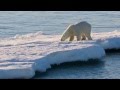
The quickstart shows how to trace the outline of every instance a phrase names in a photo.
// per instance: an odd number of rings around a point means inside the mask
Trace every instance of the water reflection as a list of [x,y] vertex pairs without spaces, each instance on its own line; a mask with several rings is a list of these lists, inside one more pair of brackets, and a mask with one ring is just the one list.
[[66,79],[70,79],[74,78],[72,79],[82,78],[86,77],[87,78],[91,72],[91,74],[96,74],[105,68],[103,68],[104,66],[104,61],[100,61],[96,60],[92,61],[94,60],[90,60],[86,62],[76,61],[78,62],[71,62],[65,63],[58,65],[53,65],[51,69],[47,70],[47,72],[42,73],[36,72],[36,76],[33,78],[40,78],[38,79],[42,78],[46,78],[50,79],[54,78],[55,80],[55,78]]
[[48,69],[46,72],[42,73],[36,72],[36,73],[35,77],[32,78],[39,79],[120,79],[120,52],[110,52],[108,53],[107,51],[107,55],[106,57],[101,60],[103,61],[95,60],[91,60],[87,62],[79,62],[81,61],[65,63],[58,65],[53,65],[51,69]]

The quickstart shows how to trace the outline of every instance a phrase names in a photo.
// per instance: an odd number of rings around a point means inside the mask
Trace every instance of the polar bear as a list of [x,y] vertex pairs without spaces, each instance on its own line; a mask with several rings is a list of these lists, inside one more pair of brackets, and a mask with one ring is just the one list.
[[69,25],[68,27],[63,34],[61,38],[61,41],[64,41],[70,37],[69,41],[73,41],[74,40],[74,36],[78,37],[77,38],[77,41],[84,40],[89,39],[87,40],[92,40],[91,35],[91,26],[88,22],[84,21],[81,22],[74,25]]

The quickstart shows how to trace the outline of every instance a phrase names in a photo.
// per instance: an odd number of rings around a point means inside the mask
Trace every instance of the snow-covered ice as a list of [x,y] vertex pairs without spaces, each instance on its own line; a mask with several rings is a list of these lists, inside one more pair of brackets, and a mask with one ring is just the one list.
[[105,49],[120,49],[120,32],[116,30],[112,32],[95,33],[94,32],[93,36],[97,43],[103,47]]
[[0,39],[0,78],[6,78],[4,79],[15,78],[30,78],[34,76],[36,71],[44,72],[45,71],[49,68],[51,68],[51,65],[56,64],[60,64],[65,62],[80,61],[87,61],[91,59],[93,60],[94,59],[101,60],[105,55],[105,50],[103,49],[120,49],[120,32],[116,31],[112,31],[114,32],[94,33],[92,33],[92,36],[93,40],[91,41],[81,41],[65,42],[61,42],[60,39],[61,35],[47,35],[40,32],[28,34],[26,35],[16,35],[15,37]]

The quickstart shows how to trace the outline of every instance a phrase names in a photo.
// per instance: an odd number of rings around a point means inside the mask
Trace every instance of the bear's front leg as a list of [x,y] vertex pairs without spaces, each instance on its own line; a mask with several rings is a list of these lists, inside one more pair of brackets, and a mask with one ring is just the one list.
[[69,41],[73,41],[74,40],[74,36],[71,36]]
[[91,33],[87,34],[86,33],[86,38],[87,36],[88,40],[92,40],[92,38],[90,34]]

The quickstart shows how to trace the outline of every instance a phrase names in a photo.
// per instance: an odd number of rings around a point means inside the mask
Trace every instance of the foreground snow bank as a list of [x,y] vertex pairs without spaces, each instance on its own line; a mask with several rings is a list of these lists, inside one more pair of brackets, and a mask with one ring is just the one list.
[[105,54],[104,49],[102,48],[98,45],[89,43],[89,42],[85,44],[83,42],[83,44],[79,42],[67,42],[69,43],[63,42],[52,42],[54,43],[48,42],[43,42],[39,41],[41,42],[36,42],[27,44],[17,45],[1,47],[0,50],[0,78],[30,78],[34,76],[35,75],[35,71],[39,71],[41,72],[46,71],[46,69],[50,68],[52,64],[58,64],[66,62],[77,61],[86,61],[90,59],[101,59]]
[[100,60],[104,55],[105,57],[105,54],[104,49],[99,46],[100,45],[92,44],[81,44],[78,42],[79,43],[74,43],[64,44],[66,43],[59,44],[55,50],[56,51],[52,50],[52,52],[48,52],[50,53],[36,62],[38,63],[36,63],[38,67],[37,68],[38,71],[46,71],[46,69],[51,67],[51,65],[56,64],[60,64],[66,62],[81,61],[88,61],[90,59],[98,59]]
[[60,39],[61,35],[46,35],[39,32],[37,33],[33,33],[25,35],[18,35],[14,37],[10,38],[1,39],[0,42],[0,77],[1,79],[20,78],[30,78],[34,76],[35,75],[35,71],[39,71],[41,72],[45,71],[49,68],[51,68],[51,65],[56,64],[60,64],[65,62],[82,61],[87,61],[90,59],[94,59],[101,60],[105,55],[105,50],[103,49],[120,49],[120,32],[116,31],[112,32],[100,33],[92,33],[93,40],[91,41],[83,41],[75,42],[77,41],[71,42],[61,42]]

